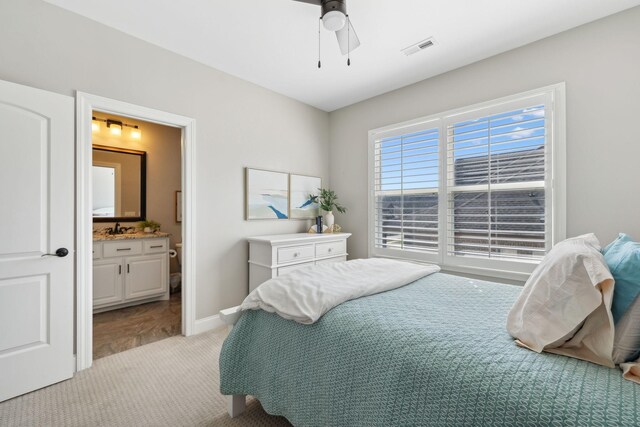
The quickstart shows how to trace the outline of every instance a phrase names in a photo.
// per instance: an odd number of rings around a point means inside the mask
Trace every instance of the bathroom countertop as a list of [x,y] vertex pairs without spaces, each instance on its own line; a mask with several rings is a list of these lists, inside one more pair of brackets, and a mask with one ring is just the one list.
[[93,233],[93,241],[105,241],[118,240],[139,239],[158,238],[162,238],[169,237],[170,234],[165,232],[154,232],[150,233],[140,232],[136,232],[132,233],[128,233],[122,234],[112,235],[105,233]]

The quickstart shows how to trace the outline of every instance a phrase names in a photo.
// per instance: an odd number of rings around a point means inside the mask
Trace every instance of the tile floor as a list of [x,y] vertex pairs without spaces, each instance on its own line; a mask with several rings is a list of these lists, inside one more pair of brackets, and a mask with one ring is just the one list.
[[170,300],[153,302],[125,308],[94,314],[93,343],[93,353],[94,360],[133,348],[181,334],[181,292],[171,294]]

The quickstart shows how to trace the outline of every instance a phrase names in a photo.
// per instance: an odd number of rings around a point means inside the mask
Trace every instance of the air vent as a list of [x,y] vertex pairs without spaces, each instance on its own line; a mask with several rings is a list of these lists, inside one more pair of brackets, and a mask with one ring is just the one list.
[[435,39],[431,38],[428,38],[428,39],[421,41],[406,48],[402,49],[402,52],[407,56],[414,54],[418,52],[426,49],[435,45],[436,44]]

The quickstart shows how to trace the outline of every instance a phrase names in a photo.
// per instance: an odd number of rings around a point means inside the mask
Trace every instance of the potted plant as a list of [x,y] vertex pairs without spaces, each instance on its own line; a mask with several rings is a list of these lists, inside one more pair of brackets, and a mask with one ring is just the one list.
[[337,202],[338,197],[334,191],[329,189],[319,188],[320,193],[318,196],[314,196],[310,195],[314,202],[319,204],[321,209],[326,212],[324,219],[325,224],[330,231],[334,224],[334,218],[333,211],[334,209],[341,213],[346,213],[346,208]]
[[146,219],[138,223],[138,228],[142,229],[146,233],[151,233],[159,230],[161,226],[162,225],[157,222],[152,220],[148,220]]

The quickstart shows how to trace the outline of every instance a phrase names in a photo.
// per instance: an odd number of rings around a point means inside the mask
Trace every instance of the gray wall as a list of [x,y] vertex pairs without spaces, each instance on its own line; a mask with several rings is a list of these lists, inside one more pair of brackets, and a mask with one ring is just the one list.
[[248,247],[244,238],[250,235],[296,232],[307,229],[307,221],[244,221],[243,166],[250,166],[320,176],[328,183],[328,114],[265,89],[200,64],[49,4],[35,0],[0,0],[0,79],[72,96],[77,90],[195,118],[197,122],[197,254],[196,315],[198,319],[216,314],[217,310],[239,304],[248,291]]
[[640,178],[640,135],[637,130],[640,105],[640,6],[632,9],[488,59],[330,113],[330,178],[332,186],[350,210],[346,215],[337,215],[336,221],[354,234],[349,240],[349,253],[352,258],[367,257],[367,146],[368,130],[561,82],[567,82],[567,232],[569,236],[595,231],[602,244],[608,243],[622,230],[640,239],[640,195],[638,189]]

